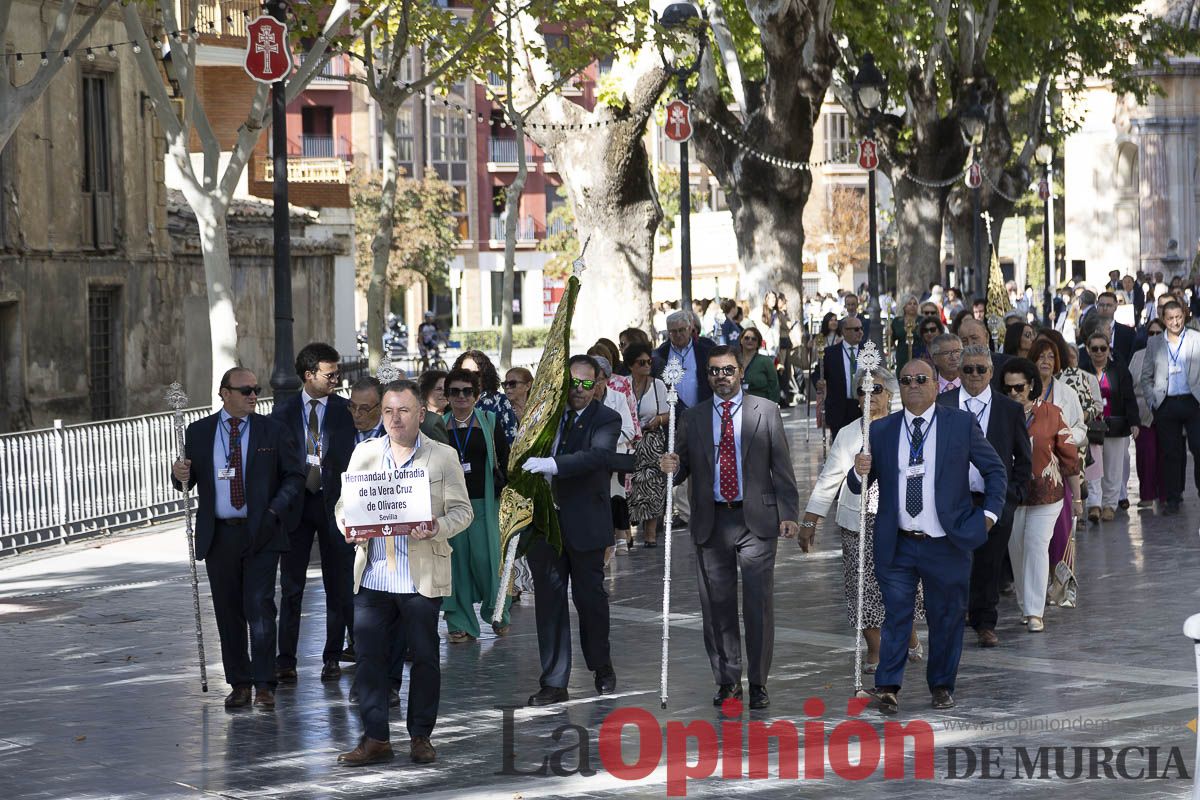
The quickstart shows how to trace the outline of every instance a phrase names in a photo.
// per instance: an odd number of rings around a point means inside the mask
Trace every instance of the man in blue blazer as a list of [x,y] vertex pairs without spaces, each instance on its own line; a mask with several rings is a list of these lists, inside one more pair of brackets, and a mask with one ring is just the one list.
[[856,386],[853,379],[857,371],[857,361],[864,335],[864,321],[857,317],[847,317],[839,322],[839,333],[844,341],[825,348],[820,372],[814,369],[812,379],[819,393],[824,392],[824,408],[825,424],[833,439],[842,428],[861,417],[861,407],[856,397]]
[[529,698],[529,706],[542,706],[566,701],[572,661],[572,648],[567,593],[569,579],[581,629],[580,642],[588,669],[594,672],[596,691],[602,695],[613,693],[616,683],[609,646],[609,610],[605,579],[604,551],[615,543],[610,494],[611,473],[619,465],[615,451],[621,428],[621,415],[592,398],[599,369],[594,358],[576,355],[569,362],[571,387],[559,432],[552,447],[553,457],[526,459],[523,470],[551,477],[562,537],[561,553],[540,537],[530,545],[527,555],[535,586],[535,610],[541,665],[540,690]]
[[[848,476],[848,489],[860,494],[862,476],[879,484],[879,503],[874,525],[874,559],[885,610],[879,665],[875,677],[880,710],[884,713],[896,713],[912,627],[918,580],[924,585],[927,624],[930,632],[927,680],[936,710],[954,707],[953,691],[961,652],[973,551],[987,541],[988,532],[1003,512],[1007,489],[1006,468],[971,413],[935,404],[938,386],[933,367],[922,359],[908,361],[900,375],[903,409],[870,426],[871,455],[859,454]],[[969,482],[970,466],[975,466],[984,481],[983,503],[974,504]]]
[[[302,464],[287,429],[267,417],[253,413],[260,388],[254,373],[241,367],[228,370],[220,381],[221,410],[190,425],[185,433],[185,455],[172,466],[172,482],[179,492],[197,485],[199,490],[195,534],[196,559],[205,561],[220,639],[225,677],[233,689],[224,702],[227,709],[249,706],[251,684],[256,688],[255,704],[268,708],[274,707],[276,630],[275,577],[280,555],[290,547],[288,532],[297,520],[304,480]],[[251,647],[247,656],[247,630]]]
[[338,352],[326,343],[311,343],[302,348],[296,359],[296,371],[304,386],[300,394],[276,405],[271,415],[291,432],[297,456],[305,466],[305,481],[300,519],[290,532],[291,548],[280,562],[279,656],[277,666],[279,682],[286,684],[295,683],[302,600],[314,536],[318,541],[326,600],[326,634],[322,657],[321,680],[336,680],[341,676],[340,661],[347,628],[352,629],[353,568],[354,550],[333,525],[333,510],[340,496],[341,475],[356,444],[356,429],[346,400],[335,393],[340,377]]

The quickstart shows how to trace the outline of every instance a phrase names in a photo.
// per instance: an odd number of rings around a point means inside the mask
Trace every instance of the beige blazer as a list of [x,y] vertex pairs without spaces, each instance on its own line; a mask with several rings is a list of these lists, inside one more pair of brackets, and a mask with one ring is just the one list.
[[[468,527],[473,520],[473,512],[460,462],[453,448],[423,436],[412,466],[427,468],[430,477],[431,509],[437,523],[437,533],[433,538],[425,540],[409,539],[408,548],[410,575],[417,592],[426,597],[443,597],[451,595],[451,547],[448,540]],[[385,436],[362,442],[356,446],[349,463],[348,471],[369,471],[383,469],[385,451],[390,445],[389,437]],[[354,570],[354,593],[358,592],[368,560],[368,542],[357,543]],[[340,498],[335,507],[335,518],[340,531],[345,534],[343,503]]]

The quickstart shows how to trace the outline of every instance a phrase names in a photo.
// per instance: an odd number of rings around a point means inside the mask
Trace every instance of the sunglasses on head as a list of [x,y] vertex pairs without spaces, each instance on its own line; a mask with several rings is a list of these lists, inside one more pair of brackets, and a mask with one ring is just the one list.
[[508,389],[514,388],[519,385],[521,385],[525,381],[517,380],[507,380],[502,383],[503,388]]
[[587,390],[591,390],[595,387],[596,381],[594,380],[585,380],[572,377],[571,380],[571,388],[576,389],[581,388]]
[[475,390],[469,387],[451,387],[446,390],[446,394],[451,397],[471,397],[475,395]]
[[262,391],[262,387],[256,385],[254,386],[229,386],[223,387],[231,391],[237,392],[246,397],[250,396],[251,394],[260,395]]
[[[880,384],[874,384],[870,393],[873,395],[880,395],[885,391],[884,386]],[[857,395],[860,397],[866,396],[864,390],[861,386],[857,388]]]
[[907,375],[899,378],[899,383],[905,386],[909,386],[915,383],[918,385],[926,385],[931,379],[928,375],[922,374],[918,375]]
[[961,372],[966,375],[985,375],[990,371],[990,367],[983,365],[965,365],[960,368]]
[[710,377],[717,377],[721,376],[728,377],[733,377],[737,372],[737,367],[728,365],[724,366],[709,366],[707,372]]
[[1024,394],[1028,383],[1022,382],[1021,383],[1011,384],[1005,384],[1004,389],[1006,394]]

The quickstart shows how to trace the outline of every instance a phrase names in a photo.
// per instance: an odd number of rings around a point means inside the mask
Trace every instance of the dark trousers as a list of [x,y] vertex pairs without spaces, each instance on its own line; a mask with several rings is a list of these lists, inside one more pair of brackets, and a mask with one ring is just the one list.
[[337,661],[342,651],[346,628],[353,628],[353,569],[354,549],[334,526],[330,525],[322,494],[304,492],[302,520],[290,534],[290,550],[282,555],[280,566],[281,599],[279,617],[279,668],[296,668],[297,652],[303,595],[314,535],[318,542],[326,601],[326,637],[322,657],[323,661]]
[[[830,432],[830,439],[835,438],[838,432],[847,425],[860,419],[862,415],[861,406],[856,400],[840,397],[831,397],[826,404],[826,425]],[[834,387],[829,387],[827,391],[833,390]]]
[[362,587],[355,597],[355,635],[357,662],[356,686],[359,698],[359,710],[366,736],[379,741],[389,741],[388,689],[393,685],[395,660],[399,658],[401,666],[405,644],[413,654],[408,694],[407,729],[410,737],[429,737],[435,725],[440,701],[440,674],[438,623],[442,598],[429,598],[419,594],[395,594]]
[[1167,503],[1181,503],[1186,480],[1186,452],[1182,440],[1186,434],[1188,448],[1193,453],[1195,486],[1200,492],[1200,403],[1191,395],[1168,396],[1154,411],[1155,424],[1163,455],[1163,478],[1166,489]]
[[759,538],[746,527],[743,510],[717,506],[714,515],[714,529],[703,545],[696,545],[698,581],[703,620],[704,640],[716,684],[739,683],[742,675],[741,634],[738,613],[738,574],[740,570],[742,585],[742,608],[745,624],[749,683],[765,686],[772,661],[774,636],[773,591],[773,576],[778,538]]
[[572,647],[569,611],[567,603],[567,587],[569,579],[580,628],[580,643],[588,670],[594,671],[611,664],[609,638],[610,622],[608,596],[605,586],[604,549],[584,551],[571,550],[565,543],[561,555],[542,538],[538,538],[529,548],[527,556],[534,583],[536,623],[541,667],[540,686],[566,689],[569,682],[572,660]]
[[953,692],[961,653],[972,556],[955,546],[947,537],[919,540],[898,536],[892,563],[885,567],[876,562],[876,574],[880,586],[885,613],[881,636],[880,660],[874,680],[878,688],[890,687],[898,690],[902,683],[913,622],[915,599],[918,581],[923,584],[927,624],[929,629],[929,647],[927,661],[927,682],[930,690],[941,687]]
[[[968,624],[976,630],[995,629],[998,621],[998,607],[1001,585],[1005,578],[1005,564],[1012,527],[1013,510],[1011,506],[1006,505],[1002,515],[989,531],[987,541],[973,553],[969,590],[968,613]],[[981,505],[981,501],[976,501],[976,505]]]
[[[225,680],[233,687],[275,688],[275,670],[276,627],[275,582],[279,553],[274,551],[251,553],[249,532],[245,526],[231,526],[217,521],[213,540],[205,560],[220,641]],[[249,655],[246,649],[249,632]]]

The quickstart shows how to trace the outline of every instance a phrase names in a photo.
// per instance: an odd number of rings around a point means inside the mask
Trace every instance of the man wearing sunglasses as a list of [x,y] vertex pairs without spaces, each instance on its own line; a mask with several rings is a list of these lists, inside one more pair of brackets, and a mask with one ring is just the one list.
[[[918,582],[923,583],[929,638],[927,681],[935,710],[954,707],[953,693],[961,652],[973,551],[987,542],[987,533],[1004,511],[1007,483],[1005,466],[971,413],[936,404],[937,382],[932,366],[923,360],[913,360],[905,364],[900,376],[902,409],[871,425],[871,455],[859,454],[846,479],[849,491],[861,494],[863,481],[878,483],[879,499],[874,531],[875,568],[885,608],[879,665],[875,676],[880,712],[895,714],[907,659]],[[975,503],[970,484],[970,467],[975,466],[983,480],[983,502]]]
[[864,335],[863,320],[857,317],[848,317],[839,321],[838,328],[843,341],[825,348],[823,356],[823,379],[817,369],[812,372],[812,379],[819,392],[824,392],[824,411],[826,423],[832,439],[846,425],[861,417],[861,407],[856,397],[854,376],[857,371],[857,360]]
[[540,690],[527,700],[532,707],[565,702],[572,663],[572,649],[567,590],[569,580],[581,630],[580,642],[588,669],[592,671],[598,695],[615,692],[616,678],[610,655],[608,594],[605,589],[605,550],[615,544],[610,489],[611,473],[617,468],[632,469],[632,462],[617,464],[616,448],[623,421],[618,413],[593,399],[600,369],[592,356],[576,355],[569,360],[570,385],[568,399],[549,458],[528,457],[522,466],[525,471],[546,476],[552,483],[562,538],[561,553],[540,536],[530,545],[527,554],[534,581],[536,619],[541,667]]
[[[728,698],[742,698],[741,636],[738,615],[738,574],[740,569],[751,709],[764,709],[770,705],[766,685],[774,650],[773,576],[778,537],[795,538],[799,531],[799,499],[788,443],[777,404],[742,392],[742,371],[734,348],[720,345],[710,352],[706,370],[714,398],[684,412],[676,444],[677,454],[667,453],[660,458],[660,469],[678,482],[690,476],[691,534],[695,545],[705,645],[718,689],[712,703],[718,707]],[[808,550],[808,537],[800,545]]]
[[354,552],[337,530],[333,514],[341,489],[341,475],[355,447],[356,427],[345,399],[335,394],[340,378],[338,352],[326,343],[310,343],[299,351],[294,368],[303,385],[301,393],[276,405],[271,416],[289,428],[296,445],[296,453],[305,465],[306,479],[300,519],[290,534],[291,547],[280,559],[279,653],[277,666],[280,684],[294,684],[297,680],[297,652],[303,596],[314,536],[318,541],[326,600],[326,635],[323,651],[321,681],[340,679],[340,663],[347,629],[353,630],[353,566]]
[[[304,482],[303,463],[288,430],[274,419],[253,413],[261,389],[252,371],[237,367],[226,372],[220,383],[221,410],[190,425],[185,434],[185,457],[172,465],[172,481],[177,490],[199,486],[195,536],[196,559],[205,561],[220,640],[224,674],[233,691],[225,699],[226,709],[242,708],[251,704],[251,685],[256,689],[255,703],[264,708],[274,708],[276,644],[275,580],[280,554],[289,548],[288,533],[298,518]],[[247,655],[247,629],[250,649]]]
[[[961,388],[938,395],[938,403],[973,414],[986,438],[1004,463],[1008,483],[1004,509],[988,534],[987,541],[974,551],[970,579],[968,607],[968,624],[976,631],[979,647],[995,647],[999,641],[995,632],[1004,558],[1012,528],[1014,509],[1024,501],[1032,475],[1032,452],[1022,405],[992,388],[993,372],[992,355],[985,346],[971,345],[962,349]],[[979,508],[986,500],[984,479],[979,470],[972,464],[969,479],[972,501]]]

